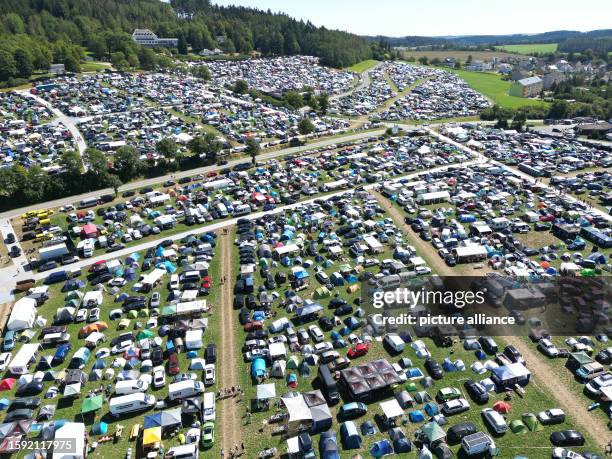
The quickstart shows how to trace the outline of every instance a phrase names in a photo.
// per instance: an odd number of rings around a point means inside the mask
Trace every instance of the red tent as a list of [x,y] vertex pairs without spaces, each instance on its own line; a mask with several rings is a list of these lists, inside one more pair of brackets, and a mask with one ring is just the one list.
[[4,378],[0,383],[0,391],[3,391],[12,389],[16,382],[16,378]]
[[89,224],[84,225],[81,231],[81,237],[84,238],[97,238],[99,234],[99,231],[96,225],[91,223],[87,223]]
[[493,405],[493,409],[499,413],[502,414],[507,414],[510,410],[510,406],[507,402],[503,401],[498,401]]

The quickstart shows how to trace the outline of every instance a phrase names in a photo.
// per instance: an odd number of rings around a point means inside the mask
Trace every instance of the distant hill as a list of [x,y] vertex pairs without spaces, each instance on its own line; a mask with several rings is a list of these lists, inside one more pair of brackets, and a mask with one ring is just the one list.
[[422,46],[445,46],[449,47],[458,46],[489,46],[515,44],[556,43],[560,43],[571,38],[587,38],[591,39],[608,37],[612,37],[612,29],[603,29],[585,32],[566,30],[553,31],[536,34],[485,35],[448,36],[434,37],[413,36],[399,37],[366,37],[370,40],[386,40],[393,46],[403,46],[407,47]]

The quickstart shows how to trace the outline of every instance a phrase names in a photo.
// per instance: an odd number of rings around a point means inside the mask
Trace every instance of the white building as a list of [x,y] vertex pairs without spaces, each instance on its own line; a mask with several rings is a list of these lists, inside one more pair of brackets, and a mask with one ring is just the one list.
[[132,35],[132,40],[138,44],[142,46],[149,47],[178,47],[178,38],[159,38],[155,33],[148,29],[135,29]]

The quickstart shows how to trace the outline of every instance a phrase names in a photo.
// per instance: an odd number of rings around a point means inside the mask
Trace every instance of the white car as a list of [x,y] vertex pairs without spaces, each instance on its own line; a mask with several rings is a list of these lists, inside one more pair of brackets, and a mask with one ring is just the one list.
[[132,234],[132,235],[135,241],[136,240],[142,239],[143,236],[139,230],[134,230]]
[[415,271],[417,275],[424,275],[431,274],[432,271],[431,268],[423,266],[419,266],[415,268]]
[[204,368],[204,381],[205,385],[213,385],[215,382],[215,368],[214,364],[206,364]]
[[159,366],[153,367],[153,387],[157,389],[158,389],[165,386],[166,382],[166,376],[164,366]]
[[287,341],[287,337],[283,335],[279,335],[268,338],[268,342],[269,344],[280,343],[286,343]]
[[314,342],[318,343],[322,342],[324,339],[324,335],[320,328],[316,325],[312,325],[307,328]]
[[552,458],[555,459],[585,459],[583,458],[585,457],[578,453],[564,448],[558,447],[553,449]]
[[160,306],[161,297],[159,292],[153,292],[153,293],[150,300],[150,307],[152,308],[156,308]]
[[174,274],[172,274],[170,280],[170,286],[169,284],[170,290],[179,290],[180,288],[179,278],[178,275]]
[[133,341],[129,340],[125,341],[123,341],[119,343],[118,343],[111,348],[111,353],[113,354],[117,354],[122,353],[129,349],[129,348],[133,346]]
[[98,321],[100,318],[100,308],[92,308],[89,312],[88,319],[87,317],[87,322],[91,322],[90,323]]
[[122,277],[116,277],[111,280],[108,285],[115,287],[122,287],[126,285],[127,284],[127,280]]
[[9,352],[5,352],[0,355],[0,371],[5,371],[12,358],[12,354]]
[[79,310],[78,310],[76,315],[75,320],[76,323],[83,322],[86,320],[88,312],[87,309],[81,309]]
[[559,353],[559,351],[553,343],[548,339],[541,339],[538,343],[537,347],[542,353],[551,358],[557,357]]
[[333,345],[329,342],[319,342],[321,343],[317,343],[314,347],[314,350],[315,354],[319,355],[325,352],[333,350]]

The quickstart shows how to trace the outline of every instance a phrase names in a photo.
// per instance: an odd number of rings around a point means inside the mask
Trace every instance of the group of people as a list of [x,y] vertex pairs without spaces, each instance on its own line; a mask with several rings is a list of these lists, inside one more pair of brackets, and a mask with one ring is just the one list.
[[[236,444],[232,447],[230,448],[229,453],[229,459],[234,459],[234,458],[242,456],[243,453],[244,455],[245,449],[244,444],[245,443],[241,442],[241,445]],[[226,458],[225,457],[225,450],[222,448],[220,454],[222,459]]]
[[236,386],[232,386],[231,388],[222,388],[217,391],[217,398],[220,399],[228,398],[229,397],[244,396],[244,392],[239,385]]

